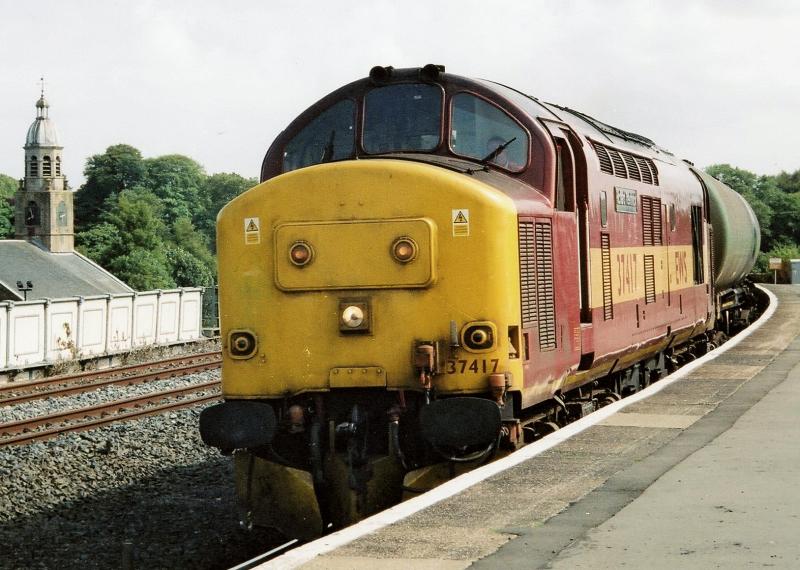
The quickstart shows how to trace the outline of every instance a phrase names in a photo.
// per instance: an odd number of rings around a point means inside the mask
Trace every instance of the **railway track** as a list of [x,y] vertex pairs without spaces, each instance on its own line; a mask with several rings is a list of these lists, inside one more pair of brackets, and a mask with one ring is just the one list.
[[[171,389],[156,391],[84,407],[72,408],[44,415],[0,423],[0,447],[26,444],[53,438],[63,433],[86,430],[124,420],[162,413],[219,399],[219,379]],[[58,398],[114,386],[127,386],[178,377],[219,368],[221,363],[219,351],[171,358],[159,361],[83,373],[58,376],[39,381],[16,384],[0,387],[0,407],[8,407],[26,402],[48,398]]]
[[46,379],[22,383],[11,383],[0,387],[0,406],[25,402],[50,397],[58,397],[85,392],[112,385],[130,385],[171,378],[193,373],[216,369],[221,366],[221,353],[217,351],[174,357],[158,361],[65,375],[54,376]]

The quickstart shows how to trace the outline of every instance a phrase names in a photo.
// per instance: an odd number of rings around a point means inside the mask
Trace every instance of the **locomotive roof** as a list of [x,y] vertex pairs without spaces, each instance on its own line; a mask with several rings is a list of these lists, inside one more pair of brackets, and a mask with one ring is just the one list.
[[554,103],[544,102],[533,96],[526,94],[511,87],[492,81],[480,79],[472,79],[459,77],[462,81],[479,83],[501,95],[508,97],[510,92],[516,94],[513,98],[515,103],[533,118],[545,117],[554,118],[568,124],[584,135],[607,139],[611,143],[618,146],[625,146],[634,145],[640,148],[644,147],[656,153],[662,153],[671,154],[647,137],[607,124],[592,117],[585,113]]
[[[582,135],[601,143],[629,150],[636,154],[656,158],[674,164],[673,154],[661,148],[647,137],[607,124],[579,111],[561,105],[545,102],[511,87],[489,80],[472,78],[446,73],[443,66],[430,64],[420,68],[395,69],[391,67],[374,67],[369,76],[355,81],[328,94],[297,117],[275,140],[265,156],[262,166],[261,181],[283,173],[284,146],[300,131],[312,121],[338,102],[345,100],[362,100],[368,92],[378,87],[407,83],[425,83],[439,86],[452,95],[464,91],[476,94],[489,100],[513,116],[520,118],[524,116],[527,123],[536,122],[540,119],[560,121]],[[354,158],[370,158],[356,149]],[[440,149],[428,154],[448,154]],[[537,181],[531,180],[534,186],[538,186]]]

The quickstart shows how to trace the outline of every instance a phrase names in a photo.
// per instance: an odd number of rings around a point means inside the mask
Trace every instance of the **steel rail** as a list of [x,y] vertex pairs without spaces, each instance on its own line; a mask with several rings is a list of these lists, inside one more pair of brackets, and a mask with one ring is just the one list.
[[[55,384],[64,384],[72,382],[89,380],[95,378],[106,378],[158,366],[165,368],[170,365],[188,362],[193,362],[199,359],[206,359],[213,358],[219,362],[221,355],[220,350],[187,355],[181,355],[161,360],[129,365],[119,366],[70,374],[59,375],[39,380],[18,383],[14,382],[0,385],[0,394],[23,391],[28,391]],[[0,400],[1,404],[7,400]]]
[[[98,381],[46,390],[29,391],[16,396],[0,399],[0,405],[15,404],[55,396],[63,396],[81,393],[112,385],[129,385],[171,378],[204,371],[218,369],[221,365],[221,358],[211,361],[171,368],[162,368],[155,371],[119,377],[115,376]],[[138,368],[149,368],[146,364]]]
[[[30,443],[47,440],[64,433],[84,431],[124,420],[159,414],[164,412],[191,406],[219,399],[220,394],[210,394],[184,400],[179,400],[163,404],[156,405],[128,412],[116,413],[77,424],[67,424],[45,430],[22,434],[10,438],[0,439],[0,447]],[[119,409],[118,403],[111,404],[107,407]],[[180,389],[189,392],[199,390],[196,386],[192,390],[186,389]],[[151,393],[150,398],[156,396]]]
[[157,403],[167,397],[174,397],[219,387],[220,382],[216,380],[173,389],[150,393],[110,402],[105,402],[91,406],[68,410],[7,423],[0,424],[0,435],[11,435],[61,421],[65,421],[73,419],[80,419],[94,415],[109,413],[114,413],[126,408]]

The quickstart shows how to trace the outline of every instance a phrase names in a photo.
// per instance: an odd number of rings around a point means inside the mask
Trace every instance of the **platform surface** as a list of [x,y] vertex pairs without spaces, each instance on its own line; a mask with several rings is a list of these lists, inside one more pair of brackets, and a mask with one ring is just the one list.
[[[800,492],[794,489],[800,478],[800,309],[800,286],[770,286],[780,303],[773,317],[737,346],[650,397],[636,403],[545,452],[419,512],[305,562],[302,569],[415,568],[445,570],[460,568],[738,568],[756,566],[800,568]],[[283,567],[280,557],[268,566]]]

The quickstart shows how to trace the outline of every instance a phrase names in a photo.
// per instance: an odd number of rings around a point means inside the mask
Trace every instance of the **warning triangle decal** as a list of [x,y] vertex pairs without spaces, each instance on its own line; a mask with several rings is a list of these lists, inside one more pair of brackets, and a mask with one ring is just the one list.
[[250,220],[248,225],[246,231],[250,232],[254,232],[258,231],[258,227],[255,222],[254,220]]
[[461,223],[465,224],[468,223],[467,219],[466,218],[463,213],[463,212],[459,211],[453,222],[454,223]]

